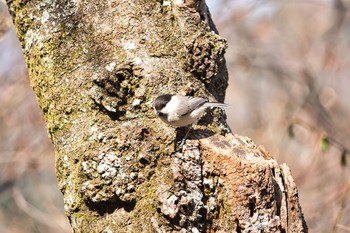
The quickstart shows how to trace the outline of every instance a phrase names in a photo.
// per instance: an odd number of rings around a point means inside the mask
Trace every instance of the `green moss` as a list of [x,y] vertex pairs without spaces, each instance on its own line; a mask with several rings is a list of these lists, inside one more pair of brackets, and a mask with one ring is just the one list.
[[235,232],[236,228],[235,216],[233,214],[233,209],[230,203],[231,203],[231,199],[226,195],[225,194],[227,193],[222,193],[222,195],[220,197],[220,209],[219,214],[217,217],[213,222],[218,221],[222,222],[220,224],[224,231],[227,232]]
[[[178,23],[180,16],[174,14],[188,14],[186,7],[181,7],[175,11],[169,6],[164,6],[158,1],[144,1],[142,10],[134,9],[127,29],[122,29],[120,22],[115,22],[119,31],[104,34],[99,24],[95,29],[90,17],[84,11],[85,5],[81,4],[79,9],[63,19],[59,19],[61,9],[53,9],[47,6],[47,10],[52,10],[50,17],[58,27],[50,31],[50,23],[42,27],[40,19],[43,9],[35,8],[33,20],[28,17],[27,7],[21,7],[30,1],[17,1],[13,4],[19,36],[23,47],[28,30],[33,29],[40,38],[32,38],[34,43],[25,53],[32,83],[47,122],[48,129],[56,149],[56,174],[65,197],[67,214],[80,232],[100,232],[109,225],[112,232],[127,232],[130,224],[139,223],[131,232],[135,232],[138,226],[140,232],[151,231],[151,217],[157,215],[159,185],[163,184],[167,187],[173,185],[173,173],[169,165],[174,148],[172,136],[166,136],[155,122],[152,108],[148,103],[160,91],[181,91],[184,85],[190,82],[199,87],[204,94],[205,87],[200,80],[193,80],[192,66],[185,70],[180,66],[185,56],[187,64],[191,59],[199,63],[203,60],[186,56],[194,42],[200,51],[217,54],[221,47],[215,43],[217,39],[205,28],[205,24],[191,24],[196,20],[189,17]],[[129,172],[143,172],[146,178],[132,181],[135,187],[128,193],[129,197],[120,197],[115,192],[118,185],[125,188],[127,181],[117,183],[117,177],[105,178],[95,170],[86,173],[82,166],[82,162],[100,161],[98,154],[113,151],[121,158],[130,157],[131,161],[123,161],[123,175]],[[174,60],[178,62],[149,74],[134,64],[129,52],[159,58],[160,62]],[[116,205],[113,211],[100,213],[95,209],[87,205],[91,196],[97,193],[103,196],[93,204],[100,204],[106,199],[106,203]],[[124,51],[123,41],[134,40],[141,45],[133,51]],[[148,85],[147,89],[136,97],[143,100],[138,108],[131,106],[137,91],[143,85]],[[150,162],[140,167],[136,156],[141,152],[150,156]],[[95,188],[90,196],[84,194],[83,185],[86,181],[91,181]],[[104,99],[98,104],[88,91],[98,86],[98,92]],[[120,198],[125,198],[119,202],[136,202],[134,209],[126,211],[118,204]],[[113,61],[118,65],[112,72],[104,68]],[[148,129],[147,135],[139,136],[135,129]],[[206,41],[209,37],[211,49],[205,50]],[[115,106],[118,116],[106,108]],[[99,133],[105,136],[106,140],[98,140]],[[97,4],[101,9],[95,13],[101,13],[105,6]],[[211,190],[205,190],[205,195],[212,195]],[[118,15],[105,19],[113,21]],[[140,27],[131,25],[135,21]],[[158,20],[151,20],[150,14]],[[95,126],[97,132],[92,132]]]

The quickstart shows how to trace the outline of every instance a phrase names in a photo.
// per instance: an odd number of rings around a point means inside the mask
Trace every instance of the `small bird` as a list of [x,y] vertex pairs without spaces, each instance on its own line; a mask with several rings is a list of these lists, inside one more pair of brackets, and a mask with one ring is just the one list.
[[[203,114],[207,108],[218,107],[222,108],[228,106],[224,103],[210,102],[204,98],[199,97],[185,96],[180,96],[168,94],[164,94],[157,97],[154,102],[154,107],[155,113],[161,120],[170,125],[176,127],[183,127],[190,126],[201,118]],[[187,136],[190,129],[189,129],[186,134],[181,144],[183,144]]]

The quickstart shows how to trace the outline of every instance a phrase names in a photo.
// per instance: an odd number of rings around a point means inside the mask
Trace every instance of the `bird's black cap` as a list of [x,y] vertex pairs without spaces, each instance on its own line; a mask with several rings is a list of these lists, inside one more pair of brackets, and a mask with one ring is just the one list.
[[163,94],[165,95],[161,95],[156,98],[154,102],[154,106],[155,110],[159,111],[160,110],[165,107],[165,106],[171,99],[173,95],[169,94]]

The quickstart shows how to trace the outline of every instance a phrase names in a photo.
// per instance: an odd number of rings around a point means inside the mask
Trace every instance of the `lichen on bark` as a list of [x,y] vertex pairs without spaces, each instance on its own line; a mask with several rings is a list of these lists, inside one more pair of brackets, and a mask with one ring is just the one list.
[[[210,131],[199,128],[192,132],[182,151],[175,150],[176,133],[181,136],[181,132],[159,122],[152,112],[152,100],[161,93],[172,93],[207,96],[210,100],[224,101],[228,77],[223,54],[227,46],[226,41],[217,34],[204,1],[159,1],[139,0],[135,1],[107,0],[96,2],[59,0],[7,1],[15,23],[27,63],[32,84],[40,106],[44,112],[49,133],[56,151],[56,174],[64,199],[66,213],[75,232],[160,232],[179,231],[206,232],[257,229],[265,222],[272,223],[266,229],[288,229],[292,220],[288,218],[287,227],[281,225],[283,221],[275,218],[278,209],[278,202],[265,202],[267,197],[275,197],[277,188],[271,169],[278,166],[267,164],[272,161],[252,145],[243,150],[245,143],[235,143],[239,138],[228,133],[225,140],[218,133],[229,132],[223,112],[218,110],[206,115],[200,123],[206,124],[211,122]],[[221,148],[221,144],[232,149],[217,160],[213,155],[220,155],[209,148]],[[245,162],[250,155],[262,161],[260,166]],[[247,174],[251,174],[251,179],[239,179]],[[259,184],[263,188],[257,192],[253,191]],[[234,165],[235,171],[227,168]],[[268,209],[269,213],[263,213],[263,209]]]

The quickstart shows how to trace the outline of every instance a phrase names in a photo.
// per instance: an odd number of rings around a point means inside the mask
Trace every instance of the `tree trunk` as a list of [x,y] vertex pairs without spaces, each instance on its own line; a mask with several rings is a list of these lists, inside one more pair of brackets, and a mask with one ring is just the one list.
[[228,78],[223,55],[227,42],[218,35],[204,1],[155,1],[148,0],[120,1],[67,1],[7,0],[25,56],[32,84],[40,106],[45,115],[48,130],[56,151],[56,172],[60,188],[64,196],[65,210],[74,232],[273,232],[306,232],[307,228],[299,205],[296,187],[286,165],[279,166],[262,147],[258,147],[249,139],[229,133],[224,114],[218,110],[206,115],[200,123],[205,124],[212,122],[208,127],[198,126],[191,133],[182,150],[174,149],[174,141],[183,136],[183,132],[174,129],[162,123],[153,115],[152,102],[158,94],[171,93],[205,96],[212,100],[223,101]]

